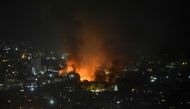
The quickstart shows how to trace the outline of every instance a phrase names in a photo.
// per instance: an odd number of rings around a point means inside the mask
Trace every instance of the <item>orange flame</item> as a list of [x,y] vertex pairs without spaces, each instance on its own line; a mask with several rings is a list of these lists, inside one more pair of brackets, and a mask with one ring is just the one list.
[[[80,60],[68,59],[66,63],[67,65],[67,67],[65,69],[61,70],[60,69],[59,75],[62,76],[63,76],[68,73],[73,71],[79,74],[80,76],[81,81],[87,80],[90,81],[94,81],[96,77],[95,78],[96,74],[95,73],[99,67],[103,65],[105,61],[103,57],[99,54],[100,55],[86,55],[85,59],[78,61]],[[106,61],[107,63],[108,65],[108,61]]]
[[107,32],[107,29],[105,29],[104,24],[105,23],[98,23],[93,20],[92,21],[86,16],[80,15],[82,16],[78,16],[77,19],[80,23],[80,27],[78,31],[76,33],[76,40],[74,40],[74,42],[76,41],[76,45],[74,49],[67,50],[68,53],[70,51],[74,58],[70,59],[67,60],[67,66],[65,70],[68,72],[74,71],[80,75],[81,81],[86,80],[90,81],[94,81],[96,77],[96,71],[98,68],[106,63],[107,66],[109,61],[111,60],[108,57],[107,49],[108,45],[106,45],[104,37]]
[[[92,62],[90,63],[79,63],[79,65],[76,61],[72,60],[68,60],[70,61],[67,61],[67,66],[65,70],[66,71],[61,71],[63,72],[67,72],[68,73],[74,71],[80,75],[81,82],[82,81],[86,80],[90,81],[93,81],[95,77],[94,77],[95,75],[94,74],[95,70],[96,72],[97,64]],[[60,73],[60,75],[62,75],[65,73]]]

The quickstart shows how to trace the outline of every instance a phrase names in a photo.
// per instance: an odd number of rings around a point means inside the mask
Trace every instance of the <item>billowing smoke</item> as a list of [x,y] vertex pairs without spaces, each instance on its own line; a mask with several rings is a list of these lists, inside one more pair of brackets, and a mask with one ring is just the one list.
[[[116,35],[114,30],[113,27],[114,23],[112,19],[113,18],[105,17],[100,19],[98,18],[94,18],[94,16],[86,16],[86,14],[82,14],[78,15],[78,13],[74,19],[75,23],[74,26],[73,33],[70,37],[71,41],[68,41],[68,39],[64,38],[64,42],[66,50],[66,51],[70,53],[70,56],[67,61],[67,70],[69,71],[74,70],[78,73],[80,74],[81,80],[85,80],[84,79],[92,81],[94,80],[96,75],[95,73],[97,69],[103,66],[106,68],[110,67],[113,60],[113,53],[110,52],[110,46],[113,47],[113,43],[109,43],[110,39],[112,39]],[[67,35],[69,34],[65,34],[63,35]]]
[[[82,23],[81,31],[79,31],[78,37],[80,37],[80,42],[78,46],[78,54],[80,61],[79,66],[80,64],[80,68],[79,70],[81,77],[92,79],[94,79],[96,69],[102,65],[106,62],[108,62],[108,59],[106,49],[106,45],[104,45],[104,41],[103,37],[104,37],[102,33],[101,32],[101,27],[97,26],[97,24],[89,22],[86,19],[86,23],[85,21],[83,22]],[[86,77],[87,76],[89,77]]]

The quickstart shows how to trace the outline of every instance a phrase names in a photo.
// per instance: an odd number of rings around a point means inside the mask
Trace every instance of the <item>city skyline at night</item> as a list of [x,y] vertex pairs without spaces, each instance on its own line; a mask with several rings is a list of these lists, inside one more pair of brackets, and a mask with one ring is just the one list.
[[16,1],[2,1],[0,8],[1,15],[0,20],[0,105],[2,109],[189,109],[190,105],[190,50],[188,37],[189,35],[187,24],[189,6],[183,1],[176,0],[170,1],[162,1],[135,0],[131,1],[127,0],[66,0],[35,0],[29,1],[20,0]]

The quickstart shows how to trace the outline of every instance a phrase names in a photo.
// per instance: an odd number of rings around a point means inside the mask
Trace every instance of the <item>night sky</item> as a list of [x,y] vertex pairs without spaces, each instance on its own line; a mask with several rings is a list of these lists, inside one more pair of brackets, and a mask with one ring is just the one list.
[[14,2],[8,1],[4,1],[0,3],[0,11],[1,15],[0,20],[0,40],[6,40],[15,39],[20,41],[24,40],[36,46],[40,46],[46,48],[51,48],[61,50],[66,47],[70,46],[70,49],[74,49],[77,45],[76,43],[79,36],[76,36],[81,29],[81,22],[88,26],[85,26],[86,29],[90,25],[90,27],[100,28],[98,32],[100,31],[102,39],[105,43],[104,46],[107,45],[109,49],[115,49],[119,52],[137,52],[171,50],[189,50],[188,43],[187,32],[185,28],[186,23],[185,19],[188,15],[188,7],[182,1],[178,1],[172,0],[173,1],[157,0],[133,0],[129,1],[125,0],[122,1],[116,0],[59,0],[61,1],[55,0],[39,0],[33,1],[27,0],[23,1],[15,0]]

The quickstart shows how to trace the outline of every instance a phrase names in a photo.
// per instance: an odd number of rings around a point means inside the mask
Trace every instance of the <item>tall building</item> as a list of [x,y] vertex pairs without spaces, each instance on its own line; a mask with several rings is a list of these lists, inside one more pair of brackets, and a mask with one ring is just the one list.
[[32,64],[32,73],[35,75],[39,73],[40,73],[41,69],[41,57],[39,55],[38,57],[32,58],[31,62]]

